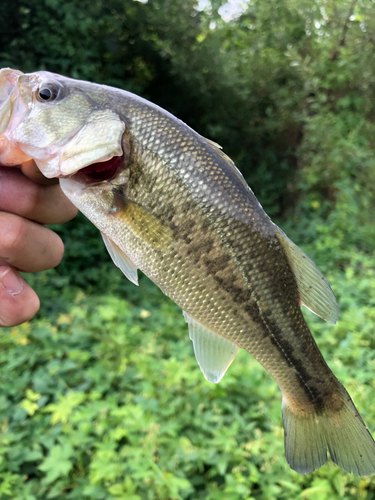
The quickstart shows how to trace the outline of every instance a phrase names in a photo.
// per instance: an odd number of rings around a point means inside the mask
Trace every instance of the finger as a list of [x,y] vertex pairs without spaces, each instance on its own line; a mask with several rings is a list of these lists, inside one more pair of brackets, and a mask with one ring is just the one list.
[[33,159],[28,161],[21,164],[21,169],[24,175],[33,181],[40,184],[45,185],[53,185],[59,183],[58,179],[55,178],[51,179],[46,178],[41,172],[34,161]]
[[9,264],[21,271],[30,272],[37,272],[53,268],[59,264],[63,256],[64,248],[61,238],[55,233],[46,227],[13,214],[4,212],[0,212],[0,264]]
[[6,327],[18,325],[32,318],[38,310],[40,305],[39,300],[36,294],[31,288],[19,275],[14,269],[8,266],[0,266],[0,326]]
[[54,224],[66,222],[76,216],[77,210],[71,202],[65,196],[58,185],[43,186],[32,181],[23,175],[19,169],[2,167],[0,170],[0,210],[13,213],[37,222],[44,224]]

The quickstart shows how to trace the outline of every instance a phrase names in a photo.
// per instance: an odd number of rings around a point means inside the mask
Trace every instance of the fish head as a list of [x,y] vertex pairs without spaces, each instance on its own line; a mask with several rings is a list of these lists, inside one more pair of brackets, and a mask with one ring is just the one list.
[[6,67],[0,71],[0,166],[14,166],[26,161],[33,159],[43,174],[48,178],[59,177],[69,177],[91,165],[91,172],[105,172],[102,176],[103,180],[113,175],[123,156],[123,139],[125,128],[124,120],[111,108],[111,95],[105,86],[75,80],[44,71],[27,74]]

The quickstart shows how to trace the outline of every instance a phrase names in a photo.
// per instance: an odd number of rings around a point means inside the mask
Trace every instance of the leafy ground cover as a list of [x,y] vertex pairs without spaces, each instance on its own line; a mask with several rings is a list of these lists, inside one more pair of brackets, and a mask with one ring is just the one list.
[[[185,322],[179,309],[145,278],[141,277],[139,288],[127,282],[107,259],[99,237],[89,225],[72,223],[69,231],[86,231],[88,241],[92,235],[91,257],[102,263],[91,274],[92,284],[85,289],[76,285],[77,276],[63,278],[56,269],[30,278],[42,296],[43,307],[37,319],[21,326],[0,331],[0,416],[0,500],[84,499],[126,500],[171,499],[243,500],[256,499],[375,499],[375,478],[355,478],[329,463],[311,475],[303,477],[291,471],[285,462],[280,408],[281,398],[276,385],[262,368],[242,350],[220,384],[214,385],[205,381],[195,361]],[[340,322],[335,328],[308,314],[308,320],[323,352],[331,367],[350,392],[370,429],[375,429],[375,415],[372,397],[375,387],[373,376],[375,363],[372,355],[375,293],[373,258],[354,258],[343,272],[327,273],[341,302]],[[67,263],[75,250],[68,247]]]

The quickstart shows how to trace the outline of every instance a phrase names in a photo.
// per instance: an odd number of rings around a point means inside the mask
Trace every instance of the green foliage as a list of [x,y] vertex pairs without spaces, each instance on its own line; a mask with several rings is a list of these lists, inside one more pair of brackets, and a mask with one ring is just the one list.
[[[348,133],[357,134],[362,150],[371,149],[371,126],[373,122],[375,75],[372,59],[374,41],[371,35],[375,27],[373,10],[368,0],[327,0],[322,7],[318,1],[302,0],[253,1],[238,18],[224,23],[219,14],[222,1],[214,2],[208,9],[200,11],[196,0],[155,0],[148,2],[129,0],[88,1],[69,0],[62,4],[52,0],[20,1],[2,0],[2,29],[0,36],[0,66],[12,66],[28,72],[43,69],[128,89],[144,96],[166,108],[204,135],[221,144],[243,172],[269,213],[280,214],[289,206],[295,204],[294,175],[301,162],[301,142],[312,154],[320,146],[319,135],[331,131],[329,119],[341,112],[347,130],[336,129],[342,140],[351,139]],[[326,116],[326,124],[315,133],[321,119],[320,112]]]
[[[233,20],[223,21],[220,14],[223,1],[213,1],[200,11],[195,0],[107,1],[3,0],[1,8],[0,65],[31,71],[43,69],[128,89],[164,106],[206,136],[218,142],[236,162],[269,214],[277,215],[281,226],[316,262],[328,278],[340,304],[339,322],[334,328],[307,312],[308,322],[332,370],[347,387],[369,428],[375,430],[374,395],[375,251],[374,207],[375,166],[374,161],[375,71],[373,60],[375,17],[374,4],[366,0],[254,0]],[[298,476],[284,463],[279,392],[269,376],[242,351],[218,386],[208,384],[198,369],[181,312],[142,275],[139,288],[127,282],[110,261],[97,231],[80,216],[69,224],[54,227],[66,244],[65,260],[57,269],[27,277],[43,302],[36,321],[0,332],[0,500],[93,499],[161,500],[346,499],[375,499],[375,478],[354,478],[329,464],[307,477]]]
[[[133,303],[131,293],[126,300],[116,294],[96,297],[79,292],[72,297],[69,311],[1,332],[1,422],[0,453],[1,499],[119,499],[230,499],[317,498],[375,498],[375,480],[354,478],[329,464],[310,476],[302,477],[290,470],[284,460],[279,395],[276,385],[258,364],[242,351],[221,383],[216,386],[205,381],[195,361],[183,318],[176,306],[154,290],[158,298],[158,308],[145,309]],[[370,311],[364,307],[361,315],[357,310],[346,310],[334,343],[328,334],[321,339],[321,345],[333,368],[347,386],[370,427],[375,426],[371,395],[375,388],[371,373],[374,364],[368,352],[372,342],[371,331],[361,328],[361,316]],[[151,286],[142,279],[146,305]],[[349,343],[357,348],[347,350]]]

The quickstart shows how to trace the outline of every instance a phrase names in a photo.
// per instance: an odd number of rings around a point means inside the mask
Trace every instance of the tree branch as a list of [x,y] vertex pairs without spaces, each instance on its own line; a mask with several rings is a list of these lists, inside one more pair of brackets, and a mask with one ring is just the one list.
[[358,0],[352,0],[346,19],[343,28],[341,36],[339,40],[337,48],[333,51],[330,58],[332,62],[333,61],[336,60],[339,54],[339,52],[340,48],[345,46],[347,32],[349,27],[350,19],[353,14],[355,6]]

